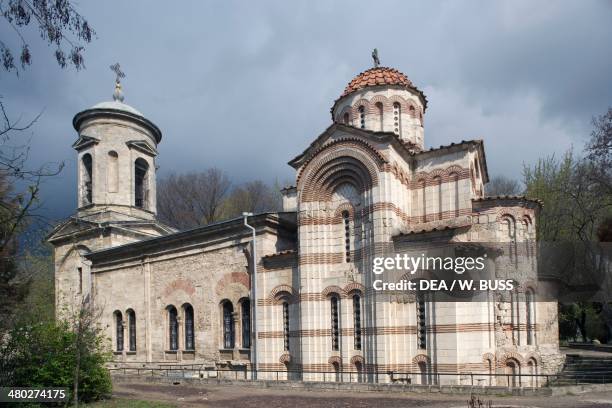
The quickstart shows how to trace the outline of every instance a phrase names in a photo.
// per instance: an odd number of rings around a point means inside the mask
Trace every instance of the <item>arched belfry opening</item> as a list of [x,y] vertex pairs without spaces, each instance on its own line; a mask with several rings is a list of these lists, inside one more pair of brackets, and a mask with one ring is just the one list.
[[91,154],[87,153],[83,155],[81,160],[82,164],[82,205],[88,205],[93,203],[93,160]]
[[148,179],[149,165],[146,160],[139,158],[135,160],[135,181],[134,186],[135,206],[141,208],[146,209],[148,206]]

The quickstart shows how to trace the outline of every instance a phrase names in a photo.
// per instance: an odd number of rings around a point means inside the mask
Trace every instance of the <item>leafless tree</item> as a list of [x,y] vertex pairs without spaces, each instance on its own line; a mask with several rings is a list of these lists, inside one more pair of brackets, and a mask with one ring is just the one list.
[[227,175],[221,170],[217,168],[211,168],[199,173],[194,172],[180,175],[172,174],[160,180],[157,191],[158,213],[161,220],[180,229],[209,224],[220,220],[222,216],[221,207],[229,192],[231,183]]
[[485,186],[486,196],[492,196],[515,195],[520,194],[521,188],[519,182],[513,179],[503,176],[496,176],[491,179]]
[[18,67],[15,61],[18,54],[19,64],[23,68],[31,64],[32,57],[29,45],[24,35],[24,31],[31,25],[36,26],[39,32],[40,38],[49,45],[55,47],[54,56],[60,67],[64,68],[70,64],[78,70],[84,66],[83,52],[85,43],[90,43],[95,33],[85,18],[77,12],[71,1],[67,0],[55,1],[25,0],[0,0],[0,12],[5,22],[13,31],[18,44],[11,46],[6,39],[0,40],[0,60],[5,71],[18,71]]

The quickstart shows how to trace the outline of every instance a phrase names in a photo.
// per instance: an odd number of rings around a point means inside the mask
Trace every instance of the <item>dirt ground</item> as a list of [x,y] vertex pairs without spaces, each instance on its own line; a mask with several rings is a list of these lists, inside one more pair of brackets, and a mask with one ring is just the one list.
[[[246,408],[255,407],[278,408],[345,407],[442,407],[446,408],[455,407],[459,408],[467,407],[468,395],[451,395],[411,393],[398,394],[380,393],[355,393],[335,391],[312,391],[273,389],[205,384],[196,386],[183,384],[175,385],[147,384],[127,384],[115,383],[113,396],[120,398],[166,402],[181,407],[199,407]],[[612,407],[612,391],[555,397],[507,397],[485,396],[480,397],[485,403],[491,400],[494,407],[553,407],[557,408]]]

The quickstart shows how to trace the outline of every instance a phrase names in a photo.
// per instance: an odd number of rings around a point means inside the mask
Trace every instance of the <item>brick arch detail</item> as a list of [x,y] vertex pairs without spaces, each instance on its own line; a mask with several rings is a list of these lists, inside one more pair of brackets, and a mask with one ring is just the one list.
[[415,365],[418,365],[418,363],[422,363],[423,362],[429,365],[430,361],[430,359],[427,355],[423,354],[419,354],[412,359],[412,363]]
[[279,358],[279,363],[284,364],[288,364],[291,362],[291,358],[290,354],[286,353],[283,353]]
[[341,297],[345,296],[346,294],[343,289],[338,286],[334,285],[325,288],[321,293],[323,297],[329,297],[333,294],[337,294]]
[[351,106],[346,105],[348,106],[343,107],[336,118],[336,122],[339,123],[343,123],[343,118],[346,113],[348,113],[349,117],[349,124],[351,124],[353,120],[354,117],[353,112]]
[[535,361],[536,365],[539,366],[541,365],[541,356],[537,353],[533,352],[529,352],[525,357],[525,364],[526,364],[531,360]]
[[371,111],[370,101],[364,98],[361,98],[353,104],[352,105],[352,109],[353,117],[358,119],[359,117],[359,107],[362,106],[364,107],[364,112],[366,115],[372,112]]
[[[368,163],[371,161],[379,171],[383,171],[383,165],[388,162],[383,155],[376,150],[373,146],[361,139],[354,137],[346,137],[334,141],[321,147],[311,154],[302,167],[297,176],[298,190],[300,182],[304,177],[304,175],[313,172],[313,168],[317,169],[332,159],[339,157],[338,152],[333,150],[343,150],[342,147],[357,151],[369,159]],[[357,158],[354,155],[349,157]]]
[[361,364],[363,368],[364,364],[364,360],[363,356],[360,355],[356,355],[350,358],[350,364],[354,366],[358,364]]
[[359,292],[360,294],[364,294],[365,292],[365,286],[357,282],[353,282],[348,284],[344,287],[344,291],[347,295],[352,293],[355,292]]
[[487,352],[489,353],[484,353],[482,359],[484,363],[488,363],[486,362],[491,361],[495,366],[495,355],[492,353]]
[[274,301],[280,301],[283,295],[284,294],[288,294],[291,301],[295,298],[296,294],[295,290],[289,285],[283,284],[277,286],[270,291],[270,298]]
[[243,285],[245,289],[250,290],[250,276],[245,272],[230,272],[232,273],[227,273],[222,276],[217,283],[215,288],[215,292],[220,296],[223,294],[228,285],[235,283]]
[[520,367],[524,367],[525,361],[521,354],[517,352],[507,352],[502,355],[502,358],[497,361],[500,362],[504,364],[505,365],[506,364],[508,360],[516,360],[519,364]]
[[330,358],[329,356],[328,363],[329,365],[333,365],[335,363],[339,365],[341,368],[342,364],[342,358],[339,356],[331,356]]

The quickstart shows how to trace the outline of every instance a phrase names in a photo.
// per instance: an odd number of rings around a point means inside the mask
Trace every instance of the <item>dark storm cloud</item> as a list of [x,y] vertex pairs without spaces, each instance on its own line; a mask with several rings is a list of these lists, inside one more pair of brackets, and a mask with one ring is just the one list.
[[[85,53],[87,69],[78,73],[55,66],[50,49],[33,41],[34,65],[17,78],[2,74],[2,93],[14,114],[33,115],[44,108],[44,113],[35,130],[32,163],[65,160],[68,165],[61,178],[47,183],[44,198],[52,216],[66,216],[73,210],[75,199],[75,155],[69,145],[77,138],[70,121],[75,113],[111,96],[114,78],[107,66],[119,60],[128,77],[123,81],[127,101],[160,126],[165,135],[160,148],[160,173],[219,166],[237,180],[253,178],[289,180],[294,176],[285,162],[304,149],[330,122],[329,107],[354,75],[370,67],[370,50],[378,46],[383,64],[398,68],[426,93],[430,102],[426,117],[425,144],[433,146],[463,139],[484,138],[491,173],[519,177],[523,162],[529,163],[546,154],[561,153],[572,145],[580,147],[589,131],[591,117],[606,110],[612,99],[612,54],[609,50],[612,33],[612,7],[605,1],[543,2],[528,1],[369,2],[248,2],[141,2],[91,2],[78,5],[99,35]],[[12,34],[3,28],[2,39]]]

